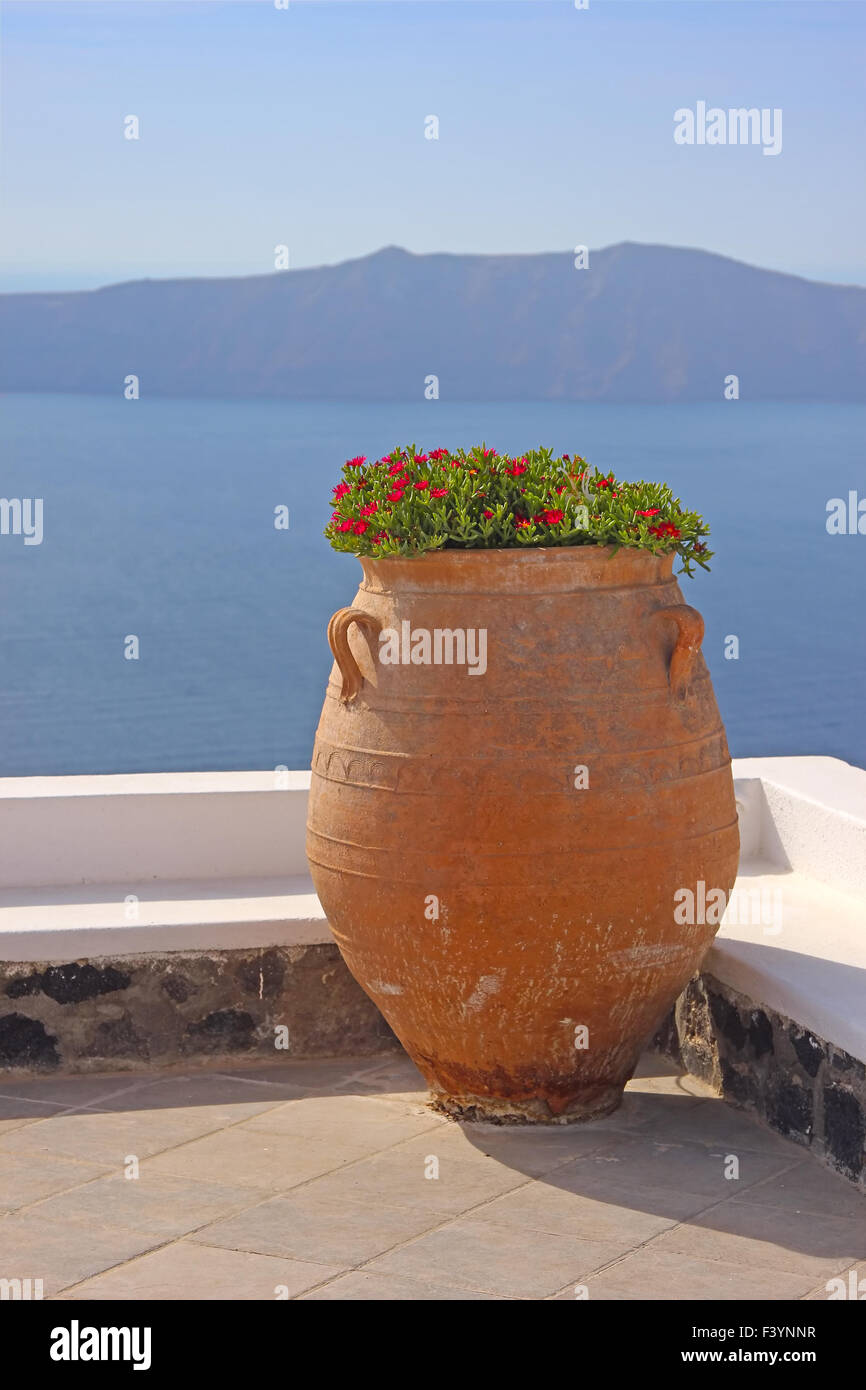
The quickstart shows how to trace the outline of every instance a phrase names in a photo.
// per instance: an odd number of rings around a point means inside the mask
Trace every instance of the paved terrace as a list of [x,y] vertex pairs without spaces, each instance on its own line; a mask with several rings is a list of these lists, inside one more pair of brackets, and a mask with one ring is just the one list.
[[866,1203],[857,1189],[796,1145],[758,1125],[662,1058],[647,1054],[619,1112],[588,1126],[532,1128],[459,1125],[430,1111],[419,1075],[405,1057],[298,1061],[224,1070],[0,1081],[0,1277],[42,1279],[46,1299],[275,1300],[571,1300],[578,1294],[594,1299],[828,1299],[827,1281],[866,1275]]

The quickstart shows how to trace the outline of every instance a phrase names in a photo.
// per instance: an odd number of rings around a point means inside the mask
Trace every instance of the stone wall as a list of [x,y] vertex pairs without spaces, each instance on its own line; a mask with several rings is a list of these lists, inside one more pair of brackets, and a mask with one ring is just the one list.
[[[55,1070],[69,1072],[145,1070],[160,1066],[248,1058],[363,1056],[400,1047],[381,1015],[350,975],[333,943],[276,948],[144,955],[49,964],[0,963],[0,1074]],[[771,1128],[811,1150],[840,1173],[866,1189],[866,1066],[836,1047],[704,974],[691,981],[656,1037],[655,1045],[694,1075],[714,1086],[725,1099],[758,1115]]]
[[0,963],[0,1072],[133,1070],[206,1059],[367,1055],[399,1046],[380,1013],[349,974],[334,943],[277,948],[133,956],[52,964]]
[[810,1149],[836,1171],[866,1188],[866,1068],[863,1063],[787,1019],[733,991],[709,974],[694,977],[656,1038],[656,1046],[679,1062],[685,1070],[714,1086],[725,1099],[758,1115],[770,1128]]

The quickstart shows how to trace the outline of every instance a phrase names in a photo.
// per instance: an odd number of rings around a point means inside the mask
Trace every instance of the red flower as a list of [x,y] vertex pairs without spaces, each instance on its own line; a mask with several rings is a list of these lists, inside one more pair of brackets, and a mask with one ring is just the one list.
[[429,486],[428,481],[423,479],[413,484],[415,490],[421,491],[426,490]]
[[570,456],[566,454],[562,454],[562,459],[567,462],[570,462]]
[[665,537],[676,539],[681,537],[681,532],[671,522],[664,522],[649,528],[649,533],[660,538]]
[[438,461],[444,458],[448,457],[449,451],[445,448],[440,448],[433,451],[431,451],[429,457],[434,460]]
[[346,461],[346,467],[357,468],[362,467],[366,461],[366,456],[357,456],[354,458]]
[[545,510],[539,517],[533,518],[537,521],[542,521],[550,525],[559,524],[564,518],[564,514],[561,510],[555,509]]
[[490,448],[492,449],[482,449],[482,455],[485,457],[497,457],[497,450]]
[[421,464],[425,463],[429,461],[429,456],[422,453],[415,455],[414,462]]
[[341,518],[338,512],[334,511],[331,516],[331,521],[335,523],[339,522]]
[[560,496],[566,489],[566,484],[562,484],[555,487],[555,492]]
[[491,510],[484,510],[483,516],[488,519],[492,518],[494,514]]
[[399,462],[392,463],[388,470],[389,476],[396,476],[402,473],[403,469],[403,463],[398,461]]
[[338,486],[333,489],[333,495],[336,500],[340,499],[351,491],[351,488],[349,484],[345,482],[341,482]]
[[369,529],[366,521],[359,520],[354,523],[353,529],[355,534],[362,535]]
[[381,532],[372,538],[372,544],[380,544],[385,541],[389,539],[388,533],[384,532]]
[[516,477],[526,472],[527,470],[526,465],[521,461],[517,461],[503,471],[511,476]]
[[403,495],[403,491],[401,488],[395,487],[392,491],[387,494],[387,500],[394,502],[401,502]]
[[514,519],[515,528],[522,529],[530,526],[530,522],[527,518],[519,516],[515,516]]
[[341,532],[347,532],[352,530],[353,524],[352,519],[347,519],[339,524],[337,529]]
[[378,509],[378,503],[374,501],[362,508],[360,514],[362,517],[374,515]]
[[639,516],[650,517],[657,515],[660,509],[656,508],[646,510],[639,510],[635,513]]
[[440,498],[448,495],[448,488],[445,487],[441,488],[435,488],[431,489],[431,496],[433,497]]

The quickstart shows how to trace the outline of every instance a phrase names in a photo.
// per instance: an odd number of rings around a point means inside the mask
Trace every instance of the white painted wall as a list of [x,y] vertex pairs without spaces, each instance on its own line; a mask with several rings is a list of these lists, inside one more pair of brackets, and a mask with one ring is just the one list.
[[0,779],[0,888],[197,880],[307,875],[304,841],[310,774],[306,772],[178,773]]

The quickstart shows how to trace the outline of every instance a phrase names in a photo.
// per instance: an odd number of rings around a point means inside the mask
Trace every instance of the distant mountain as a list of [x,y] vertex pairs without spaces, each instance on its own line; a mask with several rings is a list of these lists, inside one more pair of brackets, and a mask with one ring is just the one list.
[[741,399],[866,400],[866,289],[807,281],[697,250],[625,243],[589,254],[589,269],[576,270],[572,254],[504,255],[414,255],[394,247],[339,265],[231,279],[144,280],[83,292],[0,295],[0,390],[122,393],[125,376],[138,375],[142,395],[312,399],[414,400],[423,398],[425,377],[438,376],[441,399],[505,400],[692,401],[723,399],[724,377],[737,374]]

